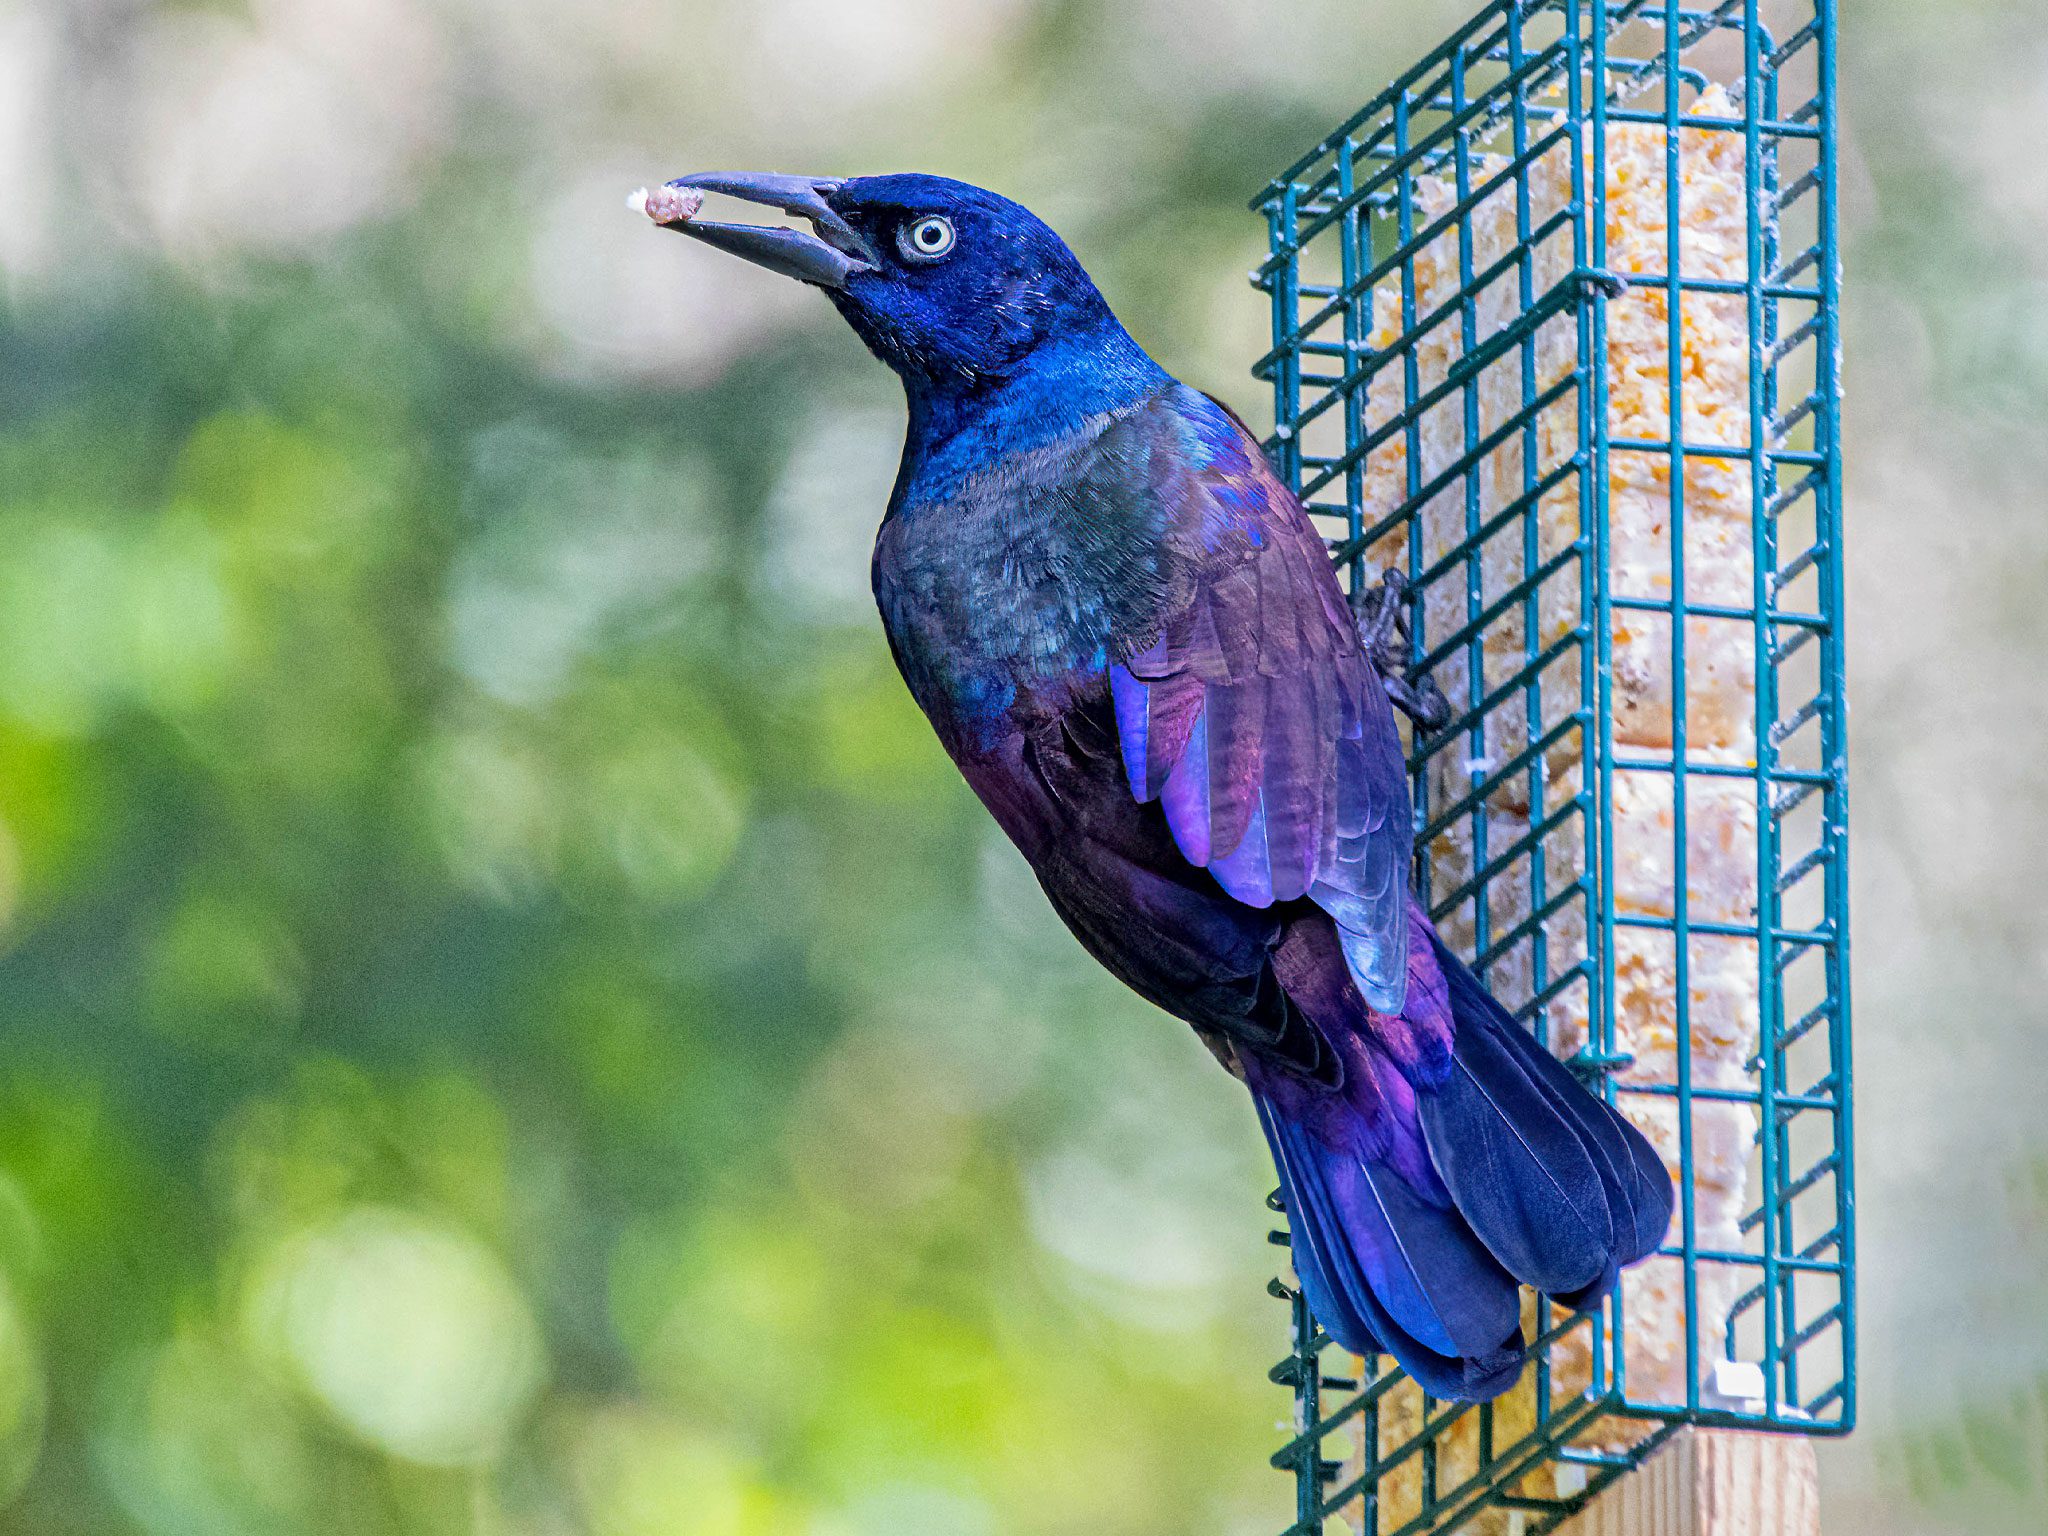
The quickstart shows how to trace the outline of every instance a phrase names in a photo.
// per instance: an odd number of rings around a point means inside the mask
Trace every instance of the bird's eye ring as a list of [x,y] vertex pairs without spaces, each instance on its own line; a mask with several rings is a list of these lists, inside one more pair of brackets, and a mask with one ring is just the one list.
[[941,215],[927,215],[911,222],[902,228],[898,236],[898,245],[904,257],[916,261],[935,261],[947,255],[955,244],[955,233],[952,223]]

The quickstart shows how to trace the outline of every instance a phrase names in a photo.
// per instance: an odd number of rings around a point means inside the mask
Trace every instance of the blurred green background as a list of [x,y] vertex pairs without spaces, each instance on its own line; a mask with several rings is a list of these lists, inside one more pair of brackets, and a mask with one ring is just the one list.
[[[1284,1333],[1258,1201],[1268,1180],[1252,1117],[1194,1040],[1088,964],[939,754],[891,672],[867,597],[867,549],[900,441],[898,393],[816,296],[649,230],[622,205],[631,186],[691,169],[940,170],[1015,193],[1072,238],[1138,336],[1177,371],[1262,415],[1252,190],[1467,10],[1461,2],[680,0],[0,0],[0,1531],[18,1533],[957,1536],[1271,1531],[1288,1488],[1264,1463],[1287,1401],[1264,1377]],[[2048,904],[2040,869],[2048,795],[2048,431],[2048,6],[1845,0],[1845,100],[1866,1429],[1822,1453],[1833,1532],[2036,1532],[2048,1493]]]

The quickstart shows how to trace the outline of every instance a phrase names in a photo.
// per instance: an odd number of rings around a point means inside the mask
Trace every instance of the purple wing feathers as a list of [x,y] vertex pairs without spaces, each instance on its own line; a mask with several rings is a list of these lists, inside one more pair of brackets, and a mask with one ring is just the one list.
[[1142,648],[1112,668],[1112,690],[1128,781],[1140,801],[1161,800],[1176,843],[1191,862],[1206,867],[1231,896],[1256,908],[1308,896],[1336,920],[1348,966],[1374,1009],[1397,1013],[1406,987],[1408,868],[1412,843],[1404,765],[1391,711],[1358,635],[1318,533],[1245,436],[1234,430],[1198,441],[1205,460],[1190,467],[1186,443],[1152,493],[1170,499],[1167,541],[1184,559],[1189,579]]

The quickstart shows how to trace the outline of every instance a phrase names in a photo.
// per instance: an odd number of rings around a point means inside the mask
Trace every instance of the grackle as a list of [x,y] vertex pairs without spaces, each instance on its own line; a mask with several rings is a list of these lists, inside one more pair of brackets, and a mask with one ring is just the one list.
[[[1058,914],[1096,960],[1143,997],[1186,1022],[1251,1093],[1279,1171],[1297,1275],[1316,1318],[1340,1345],[1390,1354],[1433,1394],[1472,1401],[1505,1392],[1523,1367],[1520,1284],[1584,1309],[1662,1242],[1673,1206],[1671,1179],[1642,1135],[1519,1027],[1441,940],[1411,891],[1412,809],[1389,692],[1414,701],[1351,611],[1315,527],[1230,409],[1169,376],[1129,335],[1060,237],[1022,206],[973,186],[924,174],[829,179],[708,172],[635,196],[655,222],[822,290],[862,341],[901,377],[909,406],[906,445],[873,553],[874,592],[899,671],[961,773],[1031,866]],[[708,192],[795,214],[808,228],[715,222],[699,217]]]

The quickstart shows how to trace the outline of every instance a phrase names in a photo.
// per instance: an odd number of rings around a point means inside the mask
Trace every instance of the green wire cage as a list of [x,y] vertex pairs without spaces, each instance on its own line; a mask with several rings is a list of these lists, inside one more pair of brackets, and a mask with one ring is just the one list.
[[1349,1526],[1369,1536],[1463,1529],[1532,1535],[1556,1525],[1685,1423],[1840,1434],[1855,1416],[1833,44],[1833,1],[1495,0],[1261,193],[1272,253],[1253,277],[1271,301],[1274,346],[1254,371],[1274,389],[1273,458],[1326,527],[1356,594],[1395,570],[1411,593],[1410,654],[1450,701],[1451,721],[1411,740],[1420,884],[1444,933],[1539,1036],[1642,1126],[1673,1169],[1681,1197],[1668,1242],[1593,1317],[1574,1317],[1531,1299],[1531,1366],[1514,1392],[1483,1407],[1430,1400],[1386,1357],[1356,1361],[1334,1349],[1290,1285],[1293,1349],[1272,1374],[1295,1395],[1294,1436],[1273,1459],[1295,1479],[1294,1536]]

